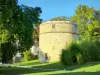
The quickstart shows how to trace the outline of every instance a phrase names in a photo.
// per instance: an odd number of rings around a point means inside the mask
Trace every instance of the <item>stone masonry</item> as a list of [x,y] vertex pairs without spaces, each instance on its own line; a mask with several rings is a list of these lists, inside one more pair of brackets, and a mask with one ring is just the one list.
[[39,47],[42,51],[48,55],[49,59],[49,61],[52,61],[50,62],[54,61],[58,61],[60,57],[61,51],[61,50],[65,48],[66,44],[67,44],[73,40],[78,40],[79,39],[78,36],[78,26],[76,24],[72,23],[69,22],[71,21],[46,21],[48,22],[44,22],[40,24],[40,28],[38,29],[40,29],[39,36]]

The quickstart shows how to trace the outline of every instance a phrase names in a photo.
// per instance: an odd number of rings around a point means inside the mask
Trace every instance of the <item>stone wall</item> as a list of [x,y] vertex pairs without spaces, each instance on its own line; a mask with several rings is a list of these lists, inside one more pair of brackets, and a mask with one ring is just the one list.
[[65,46],[65,45],[73,40],[78,40],[78,28],[76,24],[72,24],[68,21],[47,21],[49,22],[45,22],[41,24],[40,25],[39,43],[39,46],[44,53],[47,53],[50,59],[50,61],[58,61],[61,53],[61,51]]

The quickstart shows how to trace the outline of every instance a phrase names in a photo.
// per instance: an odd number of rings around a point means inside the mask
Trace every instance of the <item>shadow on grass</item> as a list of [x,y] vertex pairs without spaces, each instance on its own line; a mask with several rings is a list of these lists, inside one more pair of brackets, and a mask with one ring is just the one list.
[[44,63],[40,65],[34,65],[31,67],[36,68],[50,69],[59,69],[57,68],[62,69],[66,68],[67,67],[63,65],[59,62],[54,62],[56,63]]
[[[34,73],[37,75],[42,75],[40,74],[45,75],[100,75],[100,72],[73,72],[69,71],[71,72],[64,71],[67,73],[59,73],[55,71],[45,70],[41,70],[43,69],[39,70],[30,68],[16,68],[12,67],[14,68],[9,67],[11,68],[6,68],[0,69],[0,75],[18,75],[27,74],[28,75],[29,74],[34,75]],[[44,74],[48,72],[49,72],[49,74]],[[62,70],[57,70],[60,71]],[[53,72],[54,72],[54,73],[53,74]]]
[[4,68],[0,68],[0,75],[17,75],[26,74],[35,73],[48,72],[53,72],[53,70],[47,70],[39,69],[27,68],[23,68],[11,67],[6,68],[8,67]]
[[[59,62],[55,63],[47,63],[34,66],[31,68],[24,68],[12,67],[4,68],[0,68],[0,75],[18,75],[25,74],[38,73],[42,73],[51,72],[49,74],[52,72],[56,72],[56,74],[50,74],[52,75],[86,75],[84,74],[89,75],[100,75],[100,72],[72,72],[70,73],[66,71],[71,71],[75,69],[81,68],[85,67],[83,68],[96,65],[100,64],[100,62],[94,62],[90,63],[92,62],[84,64],[79,66],[80,65],[70,66],[65,66],[63,65]],[[57,71],[61,71],[62,70],[66,72],[67,73],[59,73],[57,74],[56,70]],[[55,69],[53,70],[48,70],[50,69]]]
[[96,65],[100,64],[100,61],[96,62],[89,62],[82,65],[78,65],[70,66],[66,66],[59,62],[53,63],[47,64],[49,63],[41,65],[33,66],[33,68],[42,68],[46,69],[44,68],[48,69],[52,69],[65,70],[72,70],[80,68],[83,68]]
[[52,74],[48,74],[51,75],[100,75],[100,72],[72,72],[70,73],[64,73]]

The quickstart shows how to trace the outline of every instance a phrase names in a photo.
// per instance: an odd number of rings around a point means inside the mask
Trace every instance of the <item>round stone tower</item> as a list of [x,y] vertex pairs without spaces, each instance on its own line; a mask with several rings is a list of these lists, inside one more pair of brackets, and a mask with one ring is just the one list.
[[75,24],[69,22],[71,21],[46,21],[48,22],[44,22],[40,24],[40,28],[39,39],[39,46],[42,51],[47,54],[51,62],[52,61],[58,61],[61,53],[61,50],[65,48],[66,44],[72,41],[73,40],[78,40],[78,26]]

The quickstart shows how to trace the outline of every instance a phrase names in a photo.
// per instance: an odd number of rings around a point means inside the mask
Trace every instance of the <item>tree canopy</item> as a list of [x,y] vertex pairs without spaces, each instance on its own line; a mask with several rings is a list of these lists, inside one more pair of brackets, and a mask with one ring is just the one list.
[[57,16],[59,17],[52,18],[51,21],[65,21],[69,19],[65,16]]
[[34,27],[36,27],[42,20],[39,18],[41,13],[42,13],[42,11],[40,7],[34,7],[36,8],[25,6],[26,5],[21,5],[21,6],[16,3],[19,1],[15,0],[0,0],[1,5],[0,6],[0,49],[2,56],[2,62],[8,62],[8,60],[12,59],[13,55],[18,51],[22,51],[27,50],[32,46],[33,40],[33,35]]
[[89,7],[85,5],[81,5],[79,6],[78,6],[75,12],[75,14],[72,18],[72,22],[76,22],[77,23],[79,28],[79,32],[81,39],[84,38],[92,39],[99,38],[100,36],[100,30],[99,32],[100,28],[100,19],[99,21],[98,17],[100,14],[98,14],[98,11],[95,11],[94,8],[89,8]]

